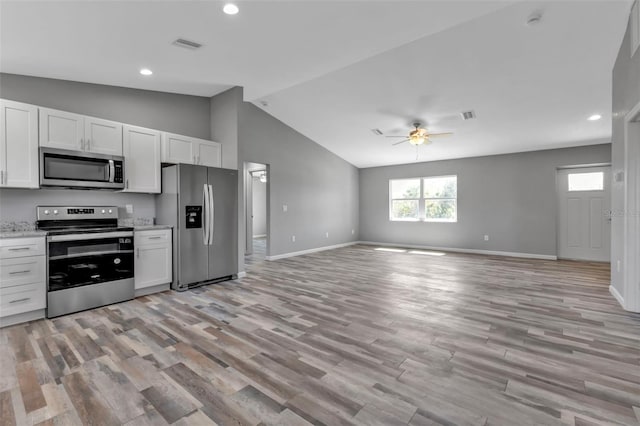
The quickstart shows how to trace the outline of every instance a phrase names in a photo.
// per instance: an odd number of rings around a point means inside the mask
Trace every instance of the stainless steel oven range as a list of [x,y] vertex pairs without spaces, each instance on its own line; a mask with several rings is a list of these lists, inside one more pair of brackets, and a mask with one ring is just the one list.
[[48,318],[132,299],[134,295],[134,240],[133,227],[117,227],[118,209],[112,206],[37,206],[37,229],[47,230],[47,314]]

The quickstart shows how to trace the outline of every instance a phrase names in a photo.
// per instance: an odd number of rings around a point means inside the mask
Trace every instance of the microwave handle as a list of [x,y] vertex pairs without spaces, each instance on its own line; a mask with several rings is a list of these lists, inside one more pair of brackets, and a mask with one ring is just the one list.
[[109,182],[112,183],[114,182],[115,176],[115,167],[114,160],[109,160]]

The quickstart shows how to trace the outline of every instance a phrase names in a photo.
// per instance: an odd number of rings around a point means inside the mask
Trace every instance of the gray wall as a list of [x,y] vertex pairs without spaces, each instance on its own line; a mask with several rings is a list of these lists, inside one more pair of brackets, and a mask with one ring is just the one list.
[[[35,222],[35,208],[39,205],[96,205],[119,206],[119,218],[151,218],[155,216],[154,196],[149,194],[132,194],[93,190],[40,189],[38,190],[12,189],[2,188],[0,192],[0,221],[20,221]],[[125,204],[132,204],[134,208],[133,214],[127,215],[125,208]]]
[[[630,19],[613,71],[613,107],[612,116],[613,120],[612,149],[612,169],[614,173],[625,170],[624,123],[625,117],[640,100],[640,48],[631,59],[630,54],[631,25]],[[611,257],[612,262],[611,281],[612,286],[624,297],[624,283],[623,279],[624,269],[624,215],[619,213],[625,212],[625,196],[626,188],[624,182],[614,182],[612,184],[612,209],[614,213],[612,220],[612,234]],[[621,272],[616,271],[617,261],[622,261]]]
[[[405,165],[360,169],[360,239],[365,241],[453,248],[486,250],[547,255],[556,255],[556,169],[561,166],[610,162],[611,144],[593,146],[421,163]],[[401,222],[389,220],[389,179],[445,175],[458,175],[458,223]],[[490,235],[490,241],[484,241],[484,234]]]
[[267,231],[267,202],[266,198],[267,194],[267,184],[260,181],[259,178],[252,178],[252,193],[253,227],[253,235],[256,236],[266,235]]
[[237,86],[211,98],[210,102],[211,120],[211,138],[216,141],[222,144],[222,168],[238,169],[238,154],[237,150],[238,142],[238,112],[239,106],[242,101],[242,89]]
[[[270,198],[269,209],[269,255],[271,256],[354,241],[358,239],[358,169],[250,103],[242,102],[239,111],[238,164],[245,162],[255,162],[269,165]],[[241,198],[240,212],[244,212],[244,197]],[[240,230],[240,242],[245,240],[244,230]],[[284,213],[282,207],[285,203],[289,210]],[[296,242],[291,241],[291,235],[296,235]],[[329,238],[324,237],[329,231]]]
[[85,83],[0,73],[0,97],[12,100],[121,122],[189,136],[210,139],[210,102],[209,98]]

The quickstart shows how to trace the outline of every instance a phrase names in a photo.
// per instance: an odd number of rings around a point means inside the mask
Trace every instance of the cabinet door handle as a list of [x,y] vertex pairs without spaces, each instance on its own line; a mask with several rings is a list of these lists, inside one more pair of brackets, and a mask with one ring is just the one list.
[[197,158],[196,163],[196,164],[200,164],[200,156],[195,157]]
[[86,142],[86,150],[89,151],[90,151],[90,139],[87,139]]
[[13,300],[9,302],[10,304],[24,302],[30,300],[30,298],[26,297],[28,298],[24,298]]
[[3,185],[4,183],[4,171],[0,171],[0,185]]
[[31,270],[23,270],[21,271],[14,271],[9,273],[9,275],[15,275],[22,274],[26,274],[31,272]]
[[30,247],[19,247],[17,248],[10,248],[7,250],[12,251],[21,251],[30,250]]
[[125,188],[128,189],[129,187],[129,179],[126,179],[126,183]]
[[85,149],[85,145],[84,140],[82,137],[80,140],[81,147],[81,151],[82,150],[84,151]]
[[136,257],[139,258],[140,257],[139,254],[139,248],[136,248]]
[[155,236],[151,237],[148,237],[148,239],[153,240],[157,239],[161,239],[163,237],[159,236]]

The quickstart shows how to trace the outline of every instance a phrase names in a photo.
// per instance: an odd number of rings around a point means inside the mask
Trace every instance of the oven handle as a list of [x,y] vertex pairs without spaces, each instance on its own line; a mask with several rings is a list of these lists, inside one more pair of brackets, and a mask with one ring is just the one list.
[[67,259],[83,257],[96,256],[100,255],[117,254],[130,254],[134,252],[133,250],[115,250],[111,251],[98,251],[82,253],[78,253],[69,255],[63,255],[50,257],[47,259],[51,261],[54,260]]
[[109,160],[109,182],[112,183],[114,182],[115,176],[115,167],[114,160]]
[[133,237],[133,231],[122,231],[120,232],[112,232],[81,234],[69,234],[48,236],[47,241],[51,242],[74,241],[101,239],[124,237]]

